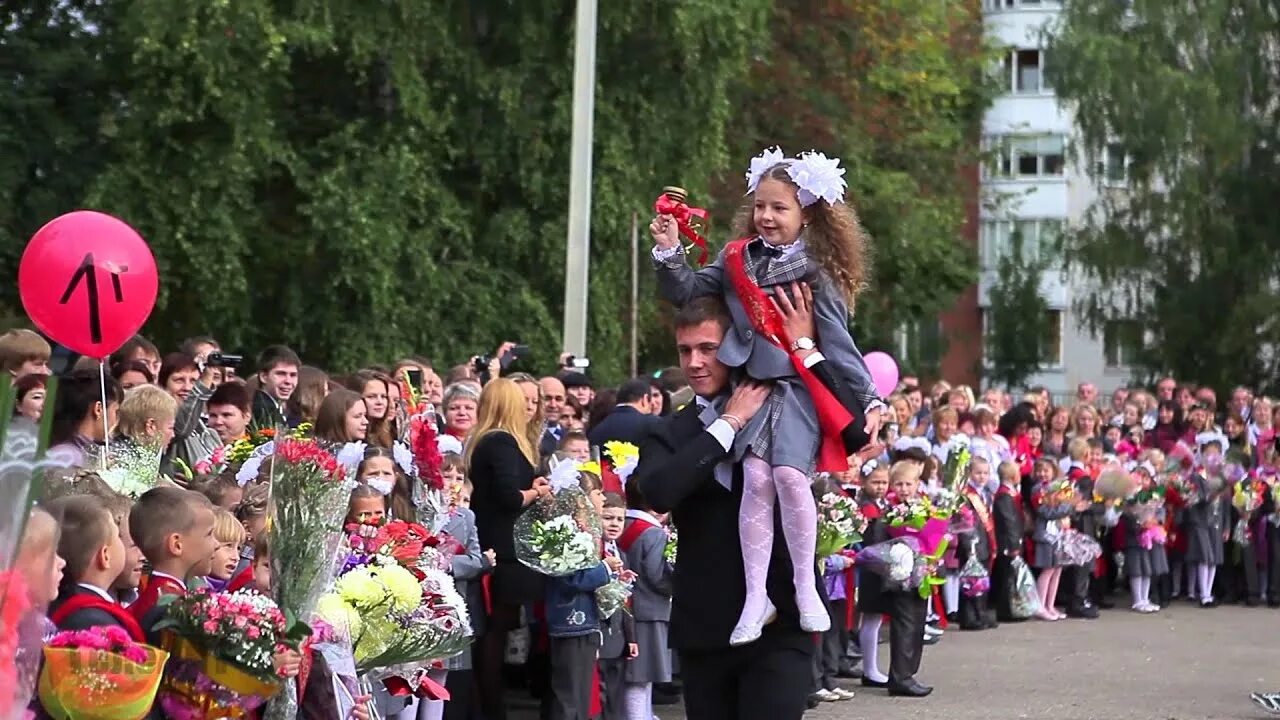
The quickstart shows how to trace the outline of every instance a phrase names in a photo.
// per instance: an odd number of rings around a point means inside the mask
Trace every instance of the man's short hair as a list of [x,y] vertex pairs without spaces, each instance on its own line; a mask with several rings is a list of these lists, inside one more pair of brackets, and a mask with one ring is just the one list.
[[207,401],[207,406],[233,406],[246,413],[251,412],[252,396],[245,385],[233,382],[220,384]]
[[291,349],[283,345],[272,345],[264,349],[258,357],[257,367],[258,373],[267,373],[282,365],[291,365],[300,368],[302,364],[298,355]]
[[625,382],[618,389],[616,400],[616,404],[629,404],[638,402],[649,396],[651,384],[648,378],[637,377]]
[[199,354],[195,351],[202,345],[210,345],[220,349],[220,344],[211,336],[200,335],[185,339],[179,348],[182,353],[193,356]]
[[565,432],[557,446],[557,450],[564,450],[570,442],[581,441],[589,442],[588,436],[583,432],[577,431]]
[[720,296],[704,296],[691,301],[677,312],[674,319],[674,328],[679,330],[698,326],[707,322],[716,322],[726,333],[732,324],[728,307]]
[[160,355],[157,347],[141,334],[136,334],[126,342],[110,356],[111,364],[115,364],[124,361],[133,360],[135,355],[140,351],[145,355],[152,356],[159,359]]
[[51,356],[52,349],[49,343],[37,333],[28,329],[13,329],[0,336],[0,371],[17,373],[26,362],[48,362]]

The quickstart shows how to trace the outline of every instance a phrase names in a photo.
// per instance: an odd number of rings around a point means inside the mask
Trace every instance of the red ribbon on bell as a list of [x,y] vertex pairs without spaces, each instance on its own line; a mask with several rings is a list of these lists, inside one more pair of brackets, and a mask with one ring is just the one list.
[[687,193],[681,188],[668,186],[655,202],[654,209],[660,215],[670,215],[675,219],[680,235],[687,239],[701,251],[697,260],[698,265],[705,265],[708,258],[708,244],[700,232],[705,231],[708,215],[705,209],[692,207],[687,204]]

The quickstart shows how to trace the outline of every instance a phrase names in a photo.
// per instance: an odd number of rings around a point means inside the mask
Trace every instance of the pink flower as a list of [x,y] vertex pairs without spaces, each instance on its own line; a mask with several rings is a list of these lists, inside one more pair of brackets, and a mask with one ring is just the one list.
[[211,635],[217,633],[219,628],[218,623],[211,620],[207,620],[203,623],[202,627],[205,632]]
[[251,639],[258,639],[261,635],[260,629],[256,626],[249,626],[246,631],[247,636]]
[[234,623],[235,627],[240,628],[244,628],[248,624],[248,620],[242,615],[235,618]]

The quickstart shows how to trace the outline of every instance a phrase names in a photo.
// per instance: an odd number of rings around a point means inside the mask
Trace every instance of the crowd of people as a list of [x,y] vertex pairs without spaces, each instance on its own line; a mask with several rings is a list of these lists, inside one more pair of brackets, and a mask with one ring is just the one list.
[[[1242,387],[1220,408],[1213,390],[1162,378],[1153,389],[1119,388],[1103,403],[1094,385],[1080,384],[1074,402],[1056,405],[1042,387],[1020,396],[936,382],[927,390],[912,376],[881,398],[849,334],[846,309],[863,285],[865,237],[847,205],[838,161],[813,152],[789,159],[775,148],[752,161],[739,239],[702,271],[688,268],[680,214],[659,214],[650,227],[661,291],[678,308],[672,321],[680,366],[601,388],[566,355],[551,374],[529,375],[514,342],[450,368],[414,356],[336,376],[309,365],[287,346],[270,346],[256,356],[251,375],[211,337],[194,337],[169,354],[137,335],[103,363],[58,355],[52,406],[45,403],[53,349],[38,333],[19,329],[0,336],[0,370],[12,375],[15,401],[10,433],[48,428],[49,455],[66,466],[48,474],[18,550],[35,605],[47,605],[51,631],[114,625],[152,644],[166,605],[198,586],[212,592],[267,591],[286,558],[272,558],[273,477],[264,458],[224,459],[264,432],[302,437],[346,466],[353,481],[346,522],[359,530],[438,511],[405,457],[417,422],[433,425],[448,535],[457,541],[449,571],[471,619],[470,647],[421,669],[442,691],[397,693],[380,686],[356,699],[354,717],[506,719],[518,680],[548,720],[654,720],[654,705],[681,698],[690,719],[797,718],[809,707],[853,698],[841,677],[902,697],[925,697],[934,690],[918,681],[925,647],[955,629],[984,632],[1003,622],[1091,619],[1116,605],[1122,584],[1133,613],[1152,614],[1181,597],[1208,609],[1222,602],[1280,606],[1280,517],[1274,497],[1280,407]],[[556,490],[547,478],[567,461],[602,533],[584,568],[567,574],[542,573],[519,550],[517,525]],[[913,587],[893,582],[858,558],[949,491],[970,521]],[[821,502],[855,503],[866,528],[861,537],[818,555]],[[281,646],[271,660],[281,676],[319,678],[307,649]],[[625,576],[631,589],[626,612],[603,613],[595,591]],[[633,447],[639,465],[624,473],[592,461],[617,442]],[[299,679],[302,717],[335,717],[323,694]],[[943,471],[960,447],[972,455],[954,489]],[[890,664],[882,672],[877,648],[887,628]]]

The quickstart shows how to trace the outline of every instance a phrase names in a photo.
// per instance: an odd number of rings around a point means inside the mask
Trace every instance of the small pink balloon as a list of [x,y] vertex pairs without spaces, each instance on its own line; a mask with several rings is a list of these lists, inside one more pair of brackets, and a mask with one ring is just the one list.
[[883,352],[875,351],[864,356],[864,361],[869,371],[878,394],[882,397],[886,397],[895,390],[899,381],[899,369],[895,360],[889,355]]

